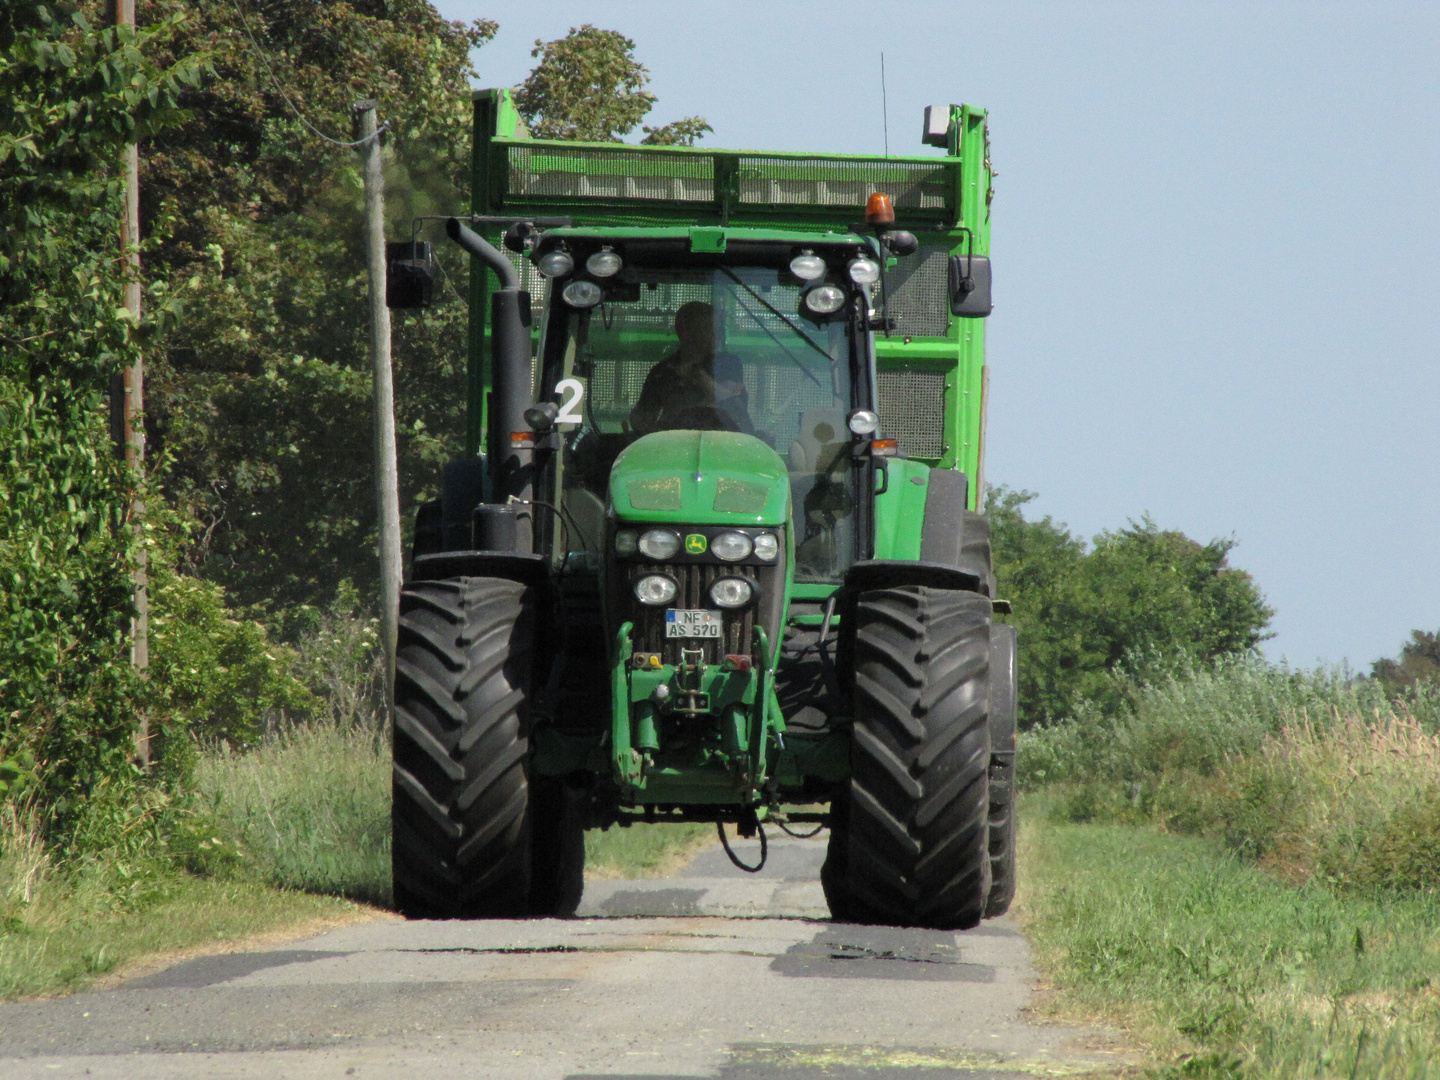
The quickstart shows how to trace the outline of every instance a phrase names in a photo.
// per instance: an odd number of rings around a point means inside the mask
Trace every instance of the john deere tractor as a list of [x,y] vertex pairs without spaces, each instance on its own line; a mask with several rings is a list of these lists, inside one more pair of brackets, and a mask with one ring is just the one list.
[[[475,95],[474,213],[446,221],[448,236],[471,255],[469,454],[444,469],[440,499],[420,509],[401,615],[394,723],[394,895],[408,917],[460,918],[570,915],[582,896],[585,830],[651,822],[714,822],[750,837],[770,826],[829,826],[823,888],[837,920],[960,929],[1005,911],[1014,889],[1015,634],[1000,623],[982,493],[985,386],[982,318],[990,313],[990,173],[984,111],[965,106],[928,109],[923,138],[938,154],[874,158],[557,142],[528,137],[506,90]],[[389,291],[393,307],[427,303],[435,255],[429,243],[392,244]]]

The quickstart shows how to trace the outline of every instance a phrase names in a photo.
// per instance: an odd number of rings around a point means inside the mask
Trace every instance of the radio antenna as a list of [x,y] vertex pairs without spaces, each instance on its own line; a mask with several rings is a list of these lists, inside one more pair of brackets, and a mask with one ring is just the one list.
[[888,142],[888,100],[886,90],[885,61],[883,50],[880,55],[882,98],[882,120],[884,136],[884,154],[887,159],[889,155]]

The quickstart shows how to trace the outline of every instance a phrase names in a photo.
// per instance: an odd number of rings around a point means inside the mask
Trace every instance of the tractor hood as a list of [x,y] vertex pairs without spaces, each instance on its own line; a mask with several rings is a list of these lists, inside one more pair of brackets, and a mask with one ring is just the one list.
[[609,479],[610,501],[618,520],[695,524],[783,526],[788,519],[790,495],[787,468],[778,454],[755,436],[731,432],[672,430],[645,435],[625,449],[616,460]]

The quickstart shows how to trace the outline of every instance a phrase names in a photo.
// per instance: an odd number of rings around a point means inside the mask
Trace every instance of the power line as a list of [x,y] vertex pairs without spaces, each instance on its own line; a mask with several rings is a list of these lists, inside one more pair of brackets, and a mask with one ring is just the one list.
[[316,128],[301,112],[286,93],[265,51],[261,48],[252,32],[245,14],[243,0],[236,0],[236,9],[239,14],[246,35],[265,68],[276,91],[303,125],[319,138],[338,147],[347,148],[357,147],[379,138],[390,126],[388,121],[380,126],[373,134],[348,142],[335,139]]

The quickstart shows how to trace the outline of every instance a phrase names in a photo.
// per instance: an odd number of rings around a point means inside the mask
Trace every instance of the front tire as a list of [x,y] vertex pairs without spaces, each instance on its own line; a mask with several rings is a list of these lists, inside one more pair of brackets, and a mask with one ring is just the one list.
[[529,588],[506,580],[467,577],[410,583],[402,593],[397,662],[393,770],[393,883],[396,909],[410,918],[474,918],[527,915],[531,880],[531,835],[528,704],[533,674],[534,604]]
[[988,710],[990,599],[975,593],[908,586],[867,592],[858,597],[853,654],[856,699],[849,788],[832,805],[832,836],[822,881],[834,917],[847,921],[945,929],[968,929],[981,921],[991,881],[987,826],[990,749]]

